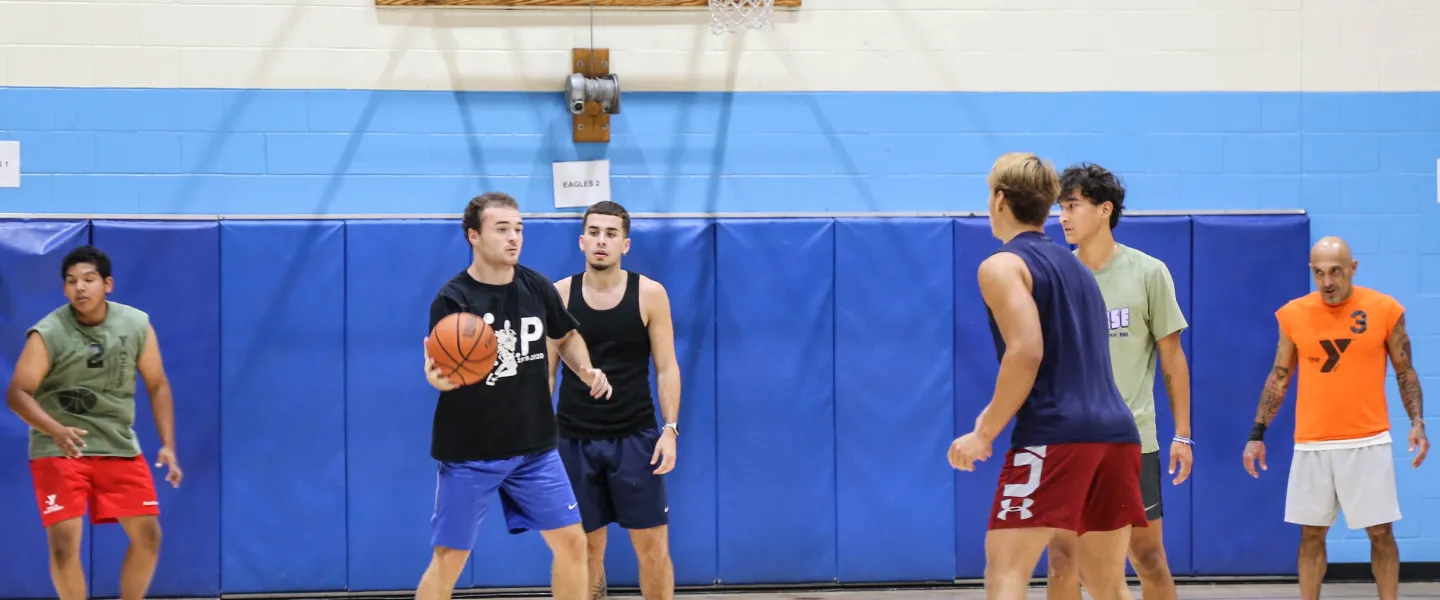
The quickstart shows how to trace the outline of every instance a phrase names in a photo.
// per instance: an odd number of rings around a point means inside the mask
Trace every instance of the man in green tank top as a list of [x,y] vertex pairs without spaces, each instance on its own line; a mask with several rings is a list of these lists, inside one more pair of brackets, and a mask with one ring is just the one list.
[[144,311],[106,299],[114,285],[109,257],[95,247],[81,246],[65,256],[61,270],[67,304],[51,312],[30,328],[6,395],[8,407],[30,426],[29,457],[37,501],[50,546],[50,571],[59,599],[85,599],[86,579],[80,556],[84,518],[88,510],[92,524],[119,523],[131,541],[120,579],[121,600],[140,600],[147,593],[158,559],[160,539],[159,508],[153,478],[134,431],[136,371],[145,382],[162,446],[156,451],[157,466],[168,466],[167,481],[177,487],[183,477],[175,456],[172,398],[154,329]]
[[[1077,246],[1076,255],[1095,275],[1106,302],[1113,376],[1119,390],[1135,416],[1142,443],[1141,490],[1149,526],[1132,530],[1128,556],[1140,580],[1145,600],[1175,600],[1176,590],[1163,545],[1162,522],[1163,508],[1161,462],[1157,435],[1154,390],[1157,360],[1161,366],[1175,424],[1175,435],[1169,446],[1169,471],[1176,486],[1188,478],[1193,461],[1190,419],[1190,389],[1188,367],[1179,336],[1188,325],[1180,308],[1169,268],[1161,261],[1134,248],[1117,243],[1113,234],[1124,208],[1125,189],[1117,176],[1098,165],[1084,164],[1066,169],[1061,176],[1060,219],[1068,242]],[[1076,539],[1057,536],[1049,548],[1050,566],[1047,594],[1050,600],[1081,600],[1075,549]]]

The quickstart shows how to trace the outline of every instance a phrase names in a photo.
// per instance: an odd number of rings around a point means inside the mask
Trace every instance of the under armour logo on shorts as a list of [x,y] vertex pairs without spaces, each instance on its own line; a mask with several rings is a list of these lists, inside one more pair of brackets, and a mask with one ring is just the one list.
[[1008,498],[1004,498],[1001,502],[1001,511],[997,514],[997,518],[1001,520],[1006,520],[1009,513],[1014,512],[1019,512],[1021,520],[1025,520],[1033,517],[1033,512],[1028,509],[1034,504],[1034,500],[1030,498],[1025,498],[1021,500],[1021,506],[1012,506],[1014,499]]

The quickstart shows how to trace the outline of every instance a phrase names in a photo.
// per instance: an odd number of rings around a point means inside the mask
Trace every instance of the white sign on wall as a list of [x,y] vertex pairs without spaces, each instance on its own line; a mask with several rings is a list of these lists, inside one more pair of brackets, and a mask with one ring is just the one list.
[[607,158],[602,160],[559,162],[553,163],[554,200],[556,208],[567,208],[588,207],[598,202],[611,199],[610,178],[610,164]]
[[18,141],[0,141],[0,188],[18,188],[20,184],[20,145]]

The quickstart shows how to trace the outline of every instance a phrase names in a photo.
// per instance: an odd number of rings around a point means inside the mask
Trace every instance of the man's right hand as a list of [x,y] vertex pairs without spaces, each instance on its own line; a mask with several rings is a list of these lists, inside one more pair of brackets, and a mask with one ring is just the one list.
[[1256,470],[1255,463],[1258,459],[1260,470],[1268,470],[1265,459],[1266,453],[1263,441],[1250,441],[1246,444],[1243,456],[1243,464],[1246,471],[1253,477],[1258,478],[1259,474]]
[[80,448],[87,446],[81,437],[87,435],[89,431],[73,427],[61,426],[49,434],[55,442],[64,456],[71,458],[79,458],[82,454]]
[[[454,390],[460,386],[449,380],[439,369],[435,367],[433,359],[428,355],[428,349],[423,350],[425,360],[424,367],[426,378],[430,385],[436,389],[443,392]],[[428,343],[428,337],[424,339]]]

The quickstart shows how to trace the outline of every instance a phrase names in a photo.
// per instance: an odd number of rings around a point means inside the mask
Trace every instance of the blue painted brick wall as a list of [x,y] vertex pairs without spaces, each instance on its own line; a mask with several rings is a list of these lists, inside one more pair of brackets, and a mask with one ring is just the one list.
[[[1359,283],[1388,291],[1411,309],[1409,321],[1424,385],[1434,395],[1440,388],[1440,218],[1435,161],[1440,157],[1440,93],[757,93],[743,94],[629,93],[608,145],[574,145],[559,94],[413,92],[0,88],[0,138],[22,141],[23,187],[0,190],[0,212],[165,213],[456,213],[466,198],[485,189],[500,189],[518,195],[527,211],[550,212],[552,161],[609,157],[616,198],[636,211],[901,211],[984,210],[984,176],[997,154],[1013,150],[1035,151],[1061,165],[1083,160],[1099,162],[1127,175],[1133,209],[1233,209],[1304,208],[1312,214],[1314,234],[1348,237],[1360,261]],[[1398,474],[1407,518],[1397,527],[1406,560],[1440,560],[1440,477],[1403,467]],[[1333,532],[1332,561],[1368,561],[1366,540],[1340,529]],[[1404,415],[1396,401],[1393,415],[1404,432]],[[1237,286],[1219,280],[1196,285]]]

